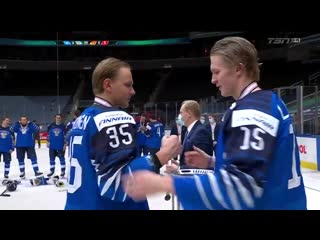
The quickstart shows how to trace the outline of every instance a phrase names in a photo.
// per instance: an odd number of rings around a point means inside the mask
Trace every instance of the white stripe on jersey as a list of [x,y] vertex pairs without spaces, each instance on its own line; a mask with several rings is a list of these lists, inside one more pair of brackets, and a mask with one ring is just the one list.
[[121,174],[118,174],[115,181],[115,189],[114,194],[112,198],[113,201],[115,198],[116,193],[119,187],[121,178]]
[[239,192],[244,202],[247,206],[247,207],[252,208],[254,207],[254,200],[251,195],[250,191],[243,186],[243,185],[237,177],[233,175],[231,175],[232,180],[233,180],[236,185]]
[[241,208],[240,204],[238,200],[236,192],[233,184],[232,183],[228,173],[225,170],[221,169],[220,168],[220,172],[222,176],[222,179],[225,184],[227,193],[231,202],[233,209],[240,210]]
[[[111,172],[113,168],[110,168],[107,172],[102,175],[98,175],[98,185],[100,185],[101,179],[102,177]],[[98,167],[97,165],[96,172]]]
[[[256,184],[256,182],[253,177],[249,175],[242,172],[241,173],[246,177],[250,184],[253,189],[254,196],[257,198],[260,198],[261,197],[263,193],[263,189]],[[237,171],[239,171],[238,169]]]
[[216,199],[225,209],[229,209],[226,202],[225,202],[222,194],[217,183],[217,181],[214,175],[211,173],[207,174],[211,188],[212,192]]
[[204,189],[199,177],[196,175],[194,175],[194,178],[197,189],[200,196],[203,202],[208,209],[213,210],[213,208],[210,203]]
[[[118,175],[118,174],[121,175],[121,172],[122,168],[126,166],[127,165],[124,165],[122,166],[109,178],[108,179],[104,185],[101,192],[101,195],[104,195],[108,190],[111,185],[114,181]],[[108,173],[104,174],[100,177],[102,177],[107,174]]]
[[293,134],[294,132],[293,126],[294,125],[290,124],[289,129],[289,134]]
[[[128,166],[128,170],[130,178],[131,177],[133,177],[132,171],[130,166]],[[127,196],[127,194],[124,190],[124,196],[122,200],[124,202]]]
[[283,120],[287,120],[285,119],[289,118],[289,114],[288,113],[285,117],[283,114],[282,110],[279,105],[277,105],[277,109],[278,109],[281,115]]

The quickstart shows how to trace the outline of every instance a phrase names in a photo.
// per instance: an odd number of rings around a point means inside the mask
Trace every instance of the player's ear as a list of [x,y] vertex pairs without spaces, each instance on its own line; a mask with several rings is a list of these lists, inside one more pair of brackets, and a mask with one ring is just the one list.
[[110,78],[106,78],[106,80],[105,78],[102,84],[103,84],[103,89],[109,91],[111,91],[112,87],[111,80]]
[[242,63],[240,63],[236,65],[236,72],[238,73],[242,73],[245,69],[245,65]]

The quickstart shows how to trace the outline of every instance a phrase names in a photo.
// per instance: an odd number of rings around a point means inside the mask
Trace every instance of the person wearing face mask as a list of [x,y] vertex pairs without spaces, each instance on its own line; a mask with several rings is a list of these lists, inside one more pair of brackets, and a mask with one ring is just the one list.
[[201,124],[205,124],[205,116],[203,115],[201,115],[200,120]]
[[[185,136],[185,135],[187,131],[187,127],[185,126],[181,116],[180,114],[176,119],[175,123],[172,127],[170,133],[170,135],[177,135],[179,139],[180,143],[183,143]],[[176,170],[178,168],[175,166],[170,165],[172,164],[167,164],[166,167],[166,172],[172,172]],[[179,160],[180,158],[180,156],[178,156],[173,159],[175,160]],[[175,163],[174,161],[173,163]]]
[[210,132],[211,133],[214,149],[215,152],[215,147],[217,143],[218,135],[218,124],[216,123],[214,114],[210,114],[212,115],[209,115],[208,120],[209,118],[209,122],[206,125],[206,126]]
[[[183,141],[181,141],[182,145],[182,152],[180,156],[180,169],[185,169],[192,168],[185,163],[184,157],[184,153],[188,151],[192,151],[194,146],[198,147],[208,154],[212,155],[213,151],[213,147],[211,139],[210,131],[204,126],[206,125],[200,123],[201,113],[200,106],[197,101],[191,100],[185,100],[182,104],[180,111],[181,118],[185,125],[187,129]],[[168,170],[167,167],[167,172],[178,170],[178,167],[175,165],[171,165],[173,169]]]
[[175,123],[172,127],[171,130],[170,135],[177,135],[179,137],[179,141],[182,143],[183,143],[186,131],[187,131],[187,127],[185,126],[183,121],[181,117],[182,116],[178,116],[176,119]]

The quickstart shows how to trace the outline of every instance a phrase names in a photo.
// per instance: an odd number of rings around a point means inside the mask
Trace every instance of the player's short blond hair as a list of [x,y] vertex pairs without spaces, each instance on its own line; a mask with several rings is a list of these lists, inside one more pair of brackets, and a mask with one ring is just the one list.
[[129,64],[126,62],[116,58],[111,57],[106,59],[105,59],[98,63],[94,70],[93,74],[92,75],[92,88],[93,92],[95,95],[100,94],[103,92],[103,81],[108,78],[110,79],[114,79],[117,75],[120,69],[123,68],[131,68]]
[[235,65],[241,63],[245,66],[247,76],[254,80],[258,82],[260,79],[260,72],[258,60],[258,56],[257,51],[254,45],[249,41],[241,37],[226,37],[216,42],[212,48],[211,47],[210,56],[217,55],[222,56],[225,61],[231,65]]

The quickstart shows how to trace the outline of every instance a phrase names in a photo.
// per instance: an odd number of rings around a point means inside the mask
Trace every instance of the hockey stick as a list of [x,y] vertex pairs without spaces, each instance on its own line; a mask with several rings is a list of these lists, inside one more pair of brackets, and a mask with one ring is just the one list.
[[0,195],[1,196],[6,197],[10,197],[11,195],[10,194],[6,194],[7,190],[7,187]]

